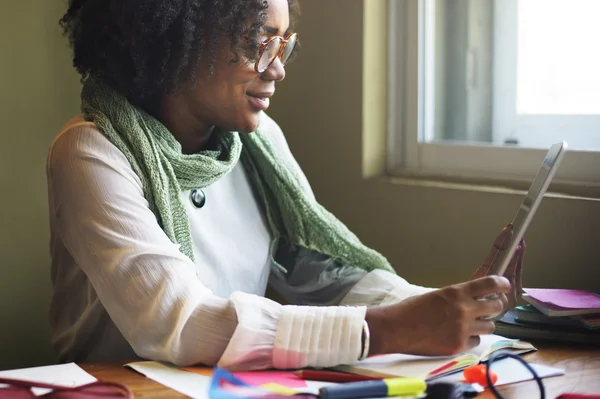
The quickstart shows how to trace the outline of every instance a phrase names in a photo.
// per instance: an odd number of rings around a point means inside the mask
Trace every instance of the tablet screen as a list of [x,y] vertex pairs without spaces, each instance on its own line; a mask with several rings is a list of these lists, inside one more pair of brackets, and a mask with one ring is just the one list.
[[544,159],[541,166],[528,191],[512,223],[513,227],[513,233],[506,251],[501,251],[498,257],[493,262],[490,274],[503,275],[506,270],[515,251],[540,203],[561,161],[567,146],[567,142],[562,142],[552,145]]

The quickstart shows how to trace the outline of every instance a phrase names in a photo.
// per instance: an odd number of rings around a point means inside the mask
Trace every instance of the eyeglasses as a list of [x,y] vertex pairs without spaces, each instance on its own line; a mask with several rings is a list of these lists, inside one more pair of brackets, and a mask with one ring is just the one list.
[[285,38],[278,36],[274,36],[259,45],[258,57],[255,63],[255,72],[262,73],[268,69],[278,56],[280,58],[280,62],[284,65],[293,53],[296,47],[298,41],[298,37],[297,33],[292,33]]

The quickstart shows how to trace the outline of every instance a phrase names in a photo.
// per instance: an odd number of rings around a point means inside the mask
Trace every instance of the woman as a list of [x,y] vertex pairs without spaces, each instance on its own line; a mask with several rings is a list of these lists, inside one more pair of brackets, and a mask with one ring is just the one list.
[[[295,0],[152,0],[140,1],[72,0],[61,22],[74,50],[74,65],[83,78],[82,114],[65,124],[51,146],[48,159],[53,295],[51,314],[53,341],[61,359],[70,361],[144,358],[186,365],[201,363],[238,369],[322,367],[353,363],[368,355],[395,352],[438,355],[456,353],[478,344],[478,335],[493,332],[493,322],[482,318],[502,312],[515,292],[505,277],[484,277],[436,290],[410,284],[396,275],[384,257],[365,246],[340,222],[317,203],[277,124],[265,114],[277,83],[285,78],[284,64],[294,54],[298,40],[289,17],[296,9]],[[268,282],[290,305],[282,305],[264,297]],[[511,263],[510,276],[520,269],[522,253]],[[477,300],[490,293],[501,293],[497,299]]]

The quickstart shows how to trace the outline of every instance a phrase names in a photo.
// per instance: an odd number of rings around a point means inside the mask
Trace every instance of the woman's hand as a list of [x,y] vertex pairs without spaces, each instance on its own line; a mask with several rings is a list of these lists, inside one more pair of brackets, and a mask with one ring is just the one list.
[[[504,310],[494,317],[494,321],[498,319],[507,311],[515,307],[520,299],[522,294],[522,270],[523,260],[526,249],[526,245],[523,239],[517,247],[515,253],[504,274],[511,284],[512,288],[510,292],[506,295],[507,300],[504,304]],[[501,252],[507,249],[513,233],[512,225],[508,225],[501,231],[495,240],[491,250],[481,266],[476,271],[471,278],[473,280],[488,275],[491,271],[492,266],[494,259],[498,258]]]
[[[507,300],[505,294],[510,292],[510,283],[506,278],[497,276],[487,276],[478,279],[450,286],[421,295],[409,298],[392,305],[368,308],[366,318],[370,331],[370,354],[401,353],[420,355],[452,355],[469,349],[478,345],[480,341],[479,335],[492,333],[495,327],[493,321],[481,319],[501,312]],[[499,293],[498,298],[482,299],[487,294]]]

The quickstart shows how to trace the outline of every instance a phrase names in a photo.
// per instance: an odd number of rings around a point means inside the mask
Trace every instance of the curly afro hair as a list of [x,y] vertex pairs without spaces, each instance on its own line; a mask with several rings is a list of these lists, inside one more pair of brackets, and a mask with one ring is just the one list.
[[[266,20],[267,0],[69,0],[68,10],[59,22],[73,49],[73,65],[84,80],[91,75],[98,76],[133,102],[151,112],[165,94],[173,92],[182,82],[193,81],[200,59],[208,57],[211,70],[218,50],[218,39],[225,37],[230,39],[230,49],[239,63],[240,54],[252,61],[256,56],[259,44],[258,38]],[[299,13],[297,0],[288,0],[292,19]],[[240,41],[243,34],[248,40]]]

